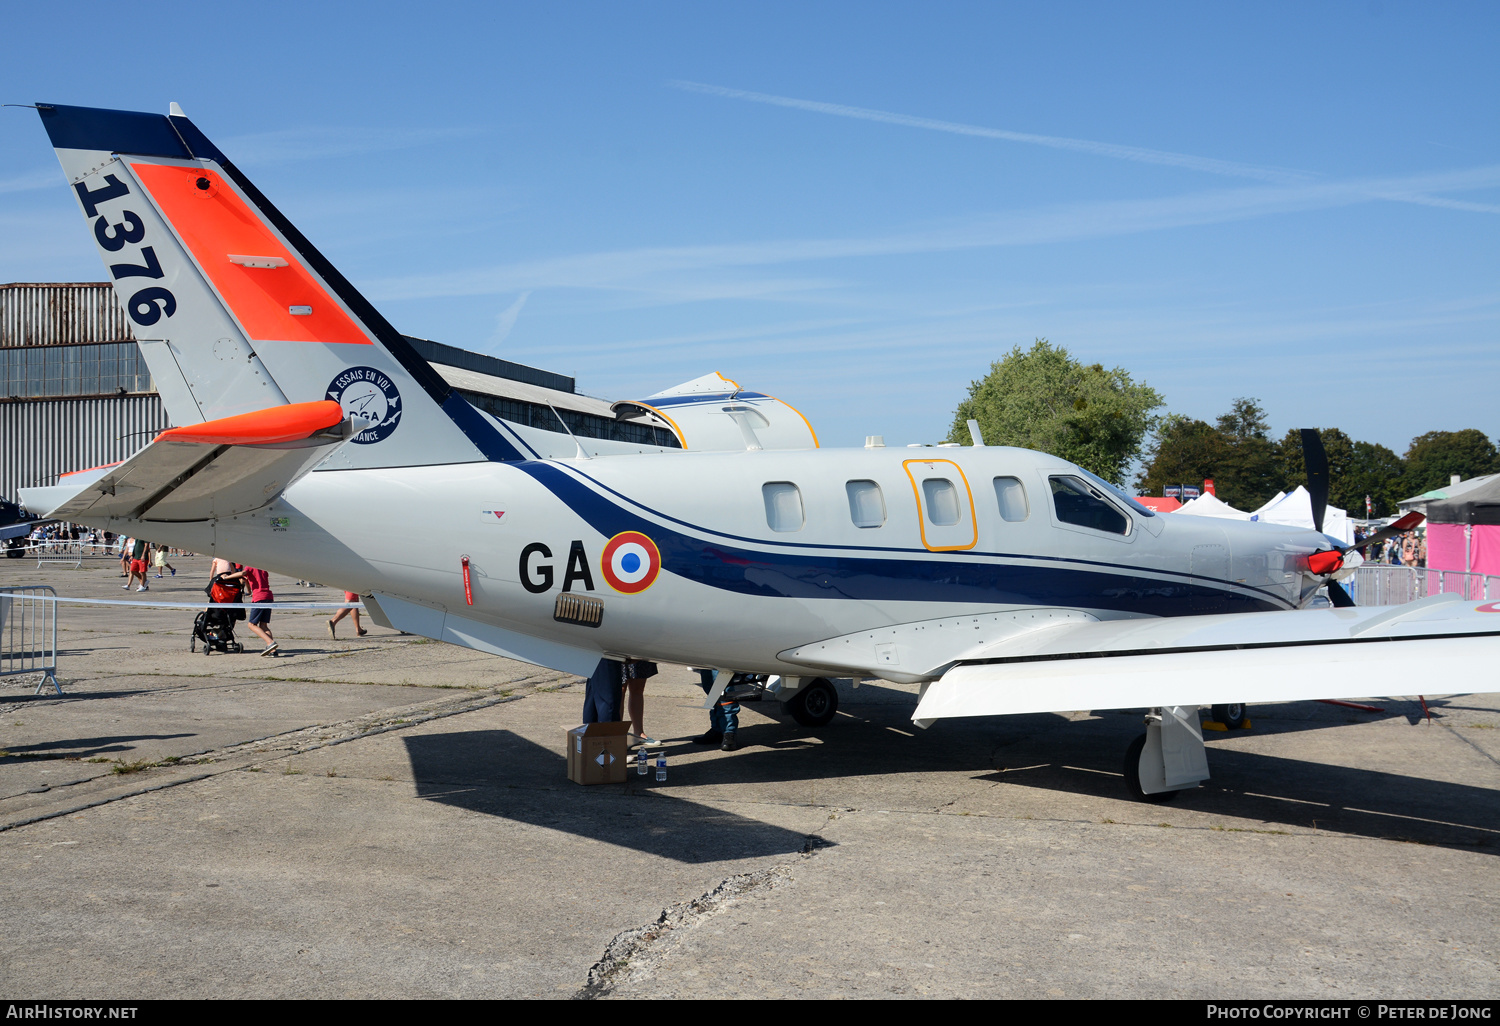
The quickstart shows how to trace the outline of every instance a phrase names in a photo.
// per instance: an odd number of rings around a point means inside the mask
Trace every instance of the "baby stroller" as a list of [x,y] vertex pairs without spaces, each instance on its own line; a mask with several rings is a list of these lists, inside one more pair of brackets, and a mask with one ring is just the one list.
[[[245,617],[244,609],[231,609],[209,608],[196,615],[189,650],[194,652],[201,641],[205,656],[216,650],[225,653],[239,653],[243,651],[242,645],[234,637],[234,622]],[[242,601],[242,589],[239,582],[227,582],[222,579],[224,575],[216,575],[205,590],[212,603],[233,603]]]

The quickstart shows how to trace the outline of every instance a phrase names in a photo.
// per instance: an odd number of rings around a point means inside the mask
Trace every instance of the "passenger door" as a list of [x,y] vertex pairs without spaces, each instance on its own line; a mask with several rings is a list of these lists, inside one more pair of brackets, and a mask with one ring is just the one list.
[[972,549],[978,541],[973,497],[967,479],[955,462],[941,459],[904,461],[903,466],[911,482],[919,511],[920,536],[924,547],[932,551],[955,551]]

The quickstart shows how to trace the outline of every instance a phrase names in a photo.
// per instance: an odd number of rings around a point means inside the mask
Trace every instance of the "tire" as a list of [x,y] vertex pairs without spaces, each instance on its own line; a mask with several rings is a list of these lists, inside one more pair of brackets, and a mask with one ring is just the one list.
[[1225,725],[1229,729],[1243,729],[1248,718],[1246,706],[1242,703],[1231,703],[1229,704],[1216,704],[1211,707],[1211,715],[1214,720]]
[[817,678],[800,688],[783,707],[799,725],[810,727],[823,727],[835,717],[838,706],[838,694],[832,684],[826,678]]
[[190,652],[196,652],[196,637],[192,637],[190,640]]
[[1135,738],[1127,748],[1123,768],[1126,786],[1132,798],[1137,801],[1155,804],[1160,804],[1168,802],[1175,798],[1180,792],[1176,790],[1148,794],[1142,790],[1140,779],[1140,760],[1146,741],[1147,735],[1143,733]]

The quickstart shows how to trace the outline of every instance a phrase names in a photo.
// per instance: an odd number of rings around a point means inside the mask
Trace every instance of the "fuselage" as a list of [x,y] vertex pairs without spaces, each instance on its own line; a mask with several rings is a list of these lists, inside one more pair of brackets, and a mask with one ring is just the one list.
[[[1329,546],[1322,534],[1261,524],[1148,514],[1066,461],[1032,451],[1000,447],[881,449],[648,453],[598,458],[319,471],[308,474],[264,510],[208,525],[138,525],[142,534],[364,594],[389,596],[529,636],[604,652],[764,672],[807,672],[777,653],[852,632],[972,613],[1025,609],[1076,609],[1102,619],[1295,609],[1315,587],[1302,572],[1308,552]],[[558,621],[557,598],[563,591],[603,601],[599,626]]]

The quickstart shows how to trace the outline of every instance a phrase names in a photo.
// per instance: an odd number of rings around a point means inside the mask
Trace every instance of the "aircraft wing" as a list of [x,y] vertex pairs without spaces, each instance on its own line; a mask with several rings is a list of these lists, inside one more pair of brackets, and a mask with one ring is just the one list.
[[1077,620],[1017,634],[981,649],[967,652],[925,689],[913,720],[924,727],[939,718],[1096,709],[1181,706],[1500,690],[1500,603],[1478,604],[1455,595],[1439,595],[1404,605],[1107,621]]
[[247,414],[167,430],[123,463],[62,476],[56,486],[20,490],[26,508],[58,520],[111,519],[188,522],[236,515],[262,508],[364,425],[364,421],[347,419],[338,402],[322,401],[277,406]]

